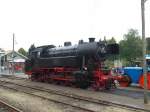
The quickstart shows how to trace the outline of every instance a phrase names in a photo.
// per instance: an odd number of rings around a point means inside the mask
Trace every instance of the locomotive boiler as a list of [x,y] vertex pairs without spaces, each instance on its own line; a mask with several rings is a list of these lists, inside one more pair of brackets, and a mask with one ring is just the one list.
[[96,89],[104,88],[105,89],[110,89],[114,84],[114,80],[110,73],[110,71],[105,69],[104,61],[111,55],[115,55],[119,53],[119,48],[118,44],[109,44],[108,45],[106,41],[100,41],[96,42],[94,38],[89,38],[89,42],[85,42],[81,39],[77,45],[71,45],[71,42],[65,42],[63,47],[56,47],[53,45],[47,45],[34,48],[29,50],[29,54],[25,64],[25,69],[26,73],[30,76],[31,80],[36,81],[48,82],[60,84],[65,85],[71,85],[82,88],[87,88],[91,86]]

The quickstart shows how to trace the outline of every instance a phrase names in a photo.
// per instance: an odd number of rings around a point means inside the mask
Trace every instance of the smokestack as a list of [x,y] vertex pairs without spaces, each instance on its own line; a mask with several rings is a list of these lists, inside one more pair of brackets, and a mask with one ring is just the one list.
[[71,46],[71,42],[64,42],[64,46]]
[[96,41],[95,40],[95,38],[91,37],[89,39],[89,43]]
[[79,40],[78,44],[83,44],[85,42],[83,40]]

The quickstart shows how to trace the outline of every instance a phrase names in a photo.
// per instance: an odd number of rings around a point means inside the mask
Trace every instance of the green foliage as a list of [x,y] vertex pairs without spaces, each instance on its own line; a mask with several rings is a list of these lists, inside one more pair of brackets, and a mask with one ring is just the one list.
[[[105,66],[106,65],[109,67],[113,67],[114,65],[114,60],[118,59],[118,55],[109,55],[106,60],[105,62]],[[110,39],[106,39],[106,37],[104,37],[104,41],[106,41],[108,45],[109,44],[115,44],[116,42],[115,38],[113,37]]]
[[[118,55],[111,55],[106,59],[109,61],[113,61],[111,62],[109,63],[113,63],[114,60],[118,58]],[[115,44],[116,42],[115,38],[113,37],[110,39],[105,40],[107,41],[107,44]]]
[[150,37],[148,38],[146,38],[147,44],[147,54],[150,54]]
[[35,45],[33,44],[32,44],[29,49],[28,51],[29,53],[33,50],[35,49]]
[[18,51],[19,53],[25,56],[27,56],[27,52],[22,48],[21,47]]
[[109,44],[113,44],[117,42],[116,41],[114,37],[110,38],[112,39],[107,40],[108,45]]
[[124,35],[124,39],[119,42],[120,48],[120,56],[121,58],[126,60],[130,62],[131,63],[132,61],[138,59],[136,58],[141,58],[142,56],[142,40],[139,35],[137,30],[133,29],[130,29],[127,34]]

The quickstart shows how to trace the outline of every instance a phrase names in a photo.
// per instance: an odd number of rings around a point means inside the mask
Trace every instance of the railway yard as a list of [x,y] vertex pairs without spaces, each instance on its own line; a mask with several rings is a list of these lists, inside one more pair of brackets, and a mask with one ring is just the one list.
[[[150,111],[150,109],[149,104],[145,105],[143,102],[143,93],[142,89],[136,88],[121,88],[113,89],[108,91],[104,90],[100,91],[94,91],[91,89],[85,90],[77,88],[67,87],[58,85],[41,83],[39,82],[32,82],[27,78],[5,76],[1,76],[0,79],[0,100],[1,100],[18,109],[19,110],[10,110],[10,112],[22,112],[20,111],[27,112],[131,112],[135,111],[140,112],[146,112]],[[7,110],[3,112],[9,112],[8,109],[4,109]],[[149,99],[150,97],[150,93],[148,93],[149,95]]]
[[1,39],[0,48],[0,112],[150,112],[150,31],[150,25],[148,21],[150,16],[148,11],[150,8],[150,0],[125,0],[121,1],[103,0],[44,0],[29,0],[25,1],[11,0],[0,2],[1,7],[1,18],[2,18],[0,27],[1,31],[0,35]]

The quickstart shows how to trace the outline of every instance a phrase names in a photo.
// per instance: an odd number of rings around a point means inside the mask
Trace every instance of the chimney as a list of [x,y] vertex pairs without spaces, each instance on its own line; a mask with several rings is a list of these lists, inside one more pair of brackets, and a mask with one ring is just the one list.
[[71,46],[71,42],[64,42],[64,46]]
[[85,42],[83,40],[79,40],[78,44],[83,44]]
[[94,42],[95,42],[95,38],[91,37],[89,39],[89,43]]

